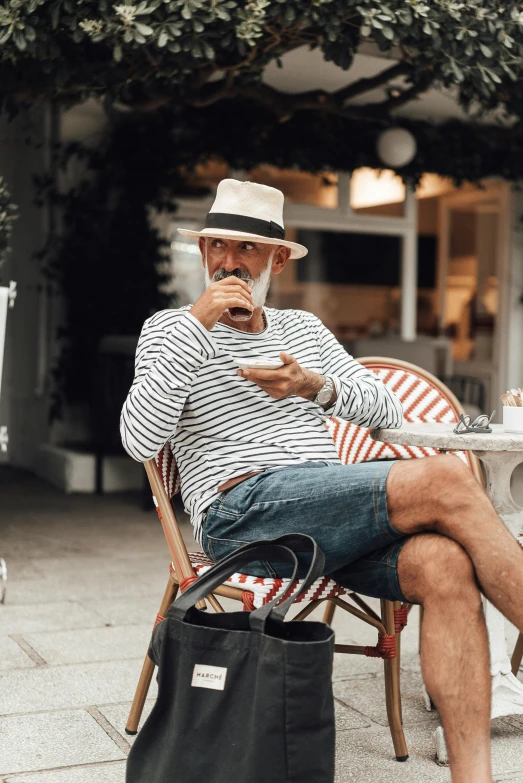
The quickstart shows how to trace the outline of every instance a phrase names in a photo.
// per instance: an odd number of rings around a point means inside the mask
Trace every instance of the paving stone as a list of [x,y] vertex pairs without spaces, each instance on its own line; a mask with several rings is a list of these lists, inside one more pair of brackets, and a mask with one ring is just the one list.
[[8,582],[9,588],[15,582],[21,580],[28,580],[33,581],[44,577],[44,572],[41,566],[41,561],[37,559],[21,558],[9,557],[8,568]]
[[369,727],[372,723],[364,716],[349,708],[345,705],[336,700],[334,701],[335,710],[336,733],[337,732]]
[[[73,708],[82,706],[115,702],[119,703],[132,700],[142,665],[143,660],[131,660],[129,661],[105,662],[52,667],[40,666],[30,670],[9,671],[0,674],[0,714],[27,713],[43,710]],[[156,695],[156,682],[154,678],[151,687],[151,698]]]
[[434,727],[426,724],[404,728],[410,759],[406,762],[396,761],[389,729],[373,728],[340,732],[337,741],[335,783],[362,783],[367,780],[376,783],[429,783],[450,783],[451,779],[448,768],[438,766],[434,760],[434,750],[431,744]]
[[152,626],[150,622],[146,625],[135,625],[119,627],[108,627],[22,635],[28,643],[49,665],[129,659],[136,659],[145,656],[151,636]]
[[74,765],[125,758],[123,753],[105,732],[88,713],[82,710],[69,711],[8,717],[2,719],[2,730],[0,734],[0,775]]
[[[336,783],[358,782],[371,780],[375,783],[391,783],[396,780],[405,783],[419,783],[423,781],[433,783],[450,783],[450,770],[446,767],[441,767],[435,763],[435,750],[433,736],[435,723],[420,723],[405,727],[405,735],[409,753],[409,760],[403,763],[395,761],[392,741],[388,729],[374,727],[344,732],[339,732],[337,740],[337,766]],[[522,752],[523,737],[511,727],[504,727],[499,720],[495,721],[492,735],[493,739],[493,770],[495,780],[499,783],[506,780],[515,783],[521,780]]]
[[[121,735],[128,743],[132,744],[136,736],[129,735],[125,733],[125,729],[131,705],[131,701],[123,704],[119,704],[98,706],[98,710],[106,717],[109,722]],[[155,703],[155,699],[147,699],[145,703],[139,727],[141,729],[146,719],[150,713]]]
[[353,655],[341,653],[336,653],[334,657],[333,678],[334,681],[349,679],[353,677],[362,675],[367,676],[378,676],[383,674],[383,662],[381,659],[371,658],[360,655]]
[[[24,668],[29,668],[35,666],[35,663],[13,639],[2,635],[0,638],[0,670]],[[1,620],[1,612],[0,614],[0,622]]]
[[492,741],[492,760],[494,776],[502,778],[511,774],[518,774],[523,778],[523,727],[522,716],[512,716],[495,719],[492,723],[491,737]]
[[162,595],[141,596],[137,598],[115,598],[92,601],[87,599],[81,602],[88,610],[97,614],[103,620],[104,624],[119,625],[132,625],[149,624],[149,628],[152,629],[161,601]]
[[125,776],[126,762],[116,761],[73,768],[69,767],[61,770],[55,770],[48,772],[41,772],[11,776],[5,779],[5,783],[125,783]]
[[[384,680],[383,676],[371,676],[367,678],[362,677],[334,682],[334,696],[350,707],[363,714],[374,722],[384,726],[388,726],[386,711]],[[426,712],[422,696],[422,681],[420,675],[414,673],[408,676],[404,676],[402,680],[402,705],[404,726],[422,721],[437,722],[439,716],[434,712]]]
[[[120,597],[139,597],[156,593],[160,602],[167,579],[162,579],[163,587],[159,586],[154,591],[149,584],[135,577],[128,577],[126,568],[120,573],[107,573],[107,563],[104,570],[87,573],[82,572],[74,573],[60,571],[38,582],[38,591],[35,590],[35,583],[25,580],[12,587],[10,591],[9,605],[19,605],[29,603],[37,603],[58,602],[66,596],[71,601],[80,601],[88,598],[93,600]],[[35,601],[35,591],[37,596]]]
[[30,633],[41,631],[64,630],[69,629],[95,627],[103,624],[100,617],[74,601],[62,601],[58,602],[26,605],[20,606],[7,603],[0,607],[0,616],[1,630],[3,635]]

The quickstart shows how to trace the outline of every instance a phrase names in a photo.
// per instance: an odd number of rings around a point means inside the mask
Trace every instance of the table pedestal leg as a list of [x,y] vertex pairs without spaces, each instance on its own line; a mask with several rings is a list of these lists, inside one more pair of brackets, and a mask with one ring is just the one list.
[[[488,632],[491,664],[492,684],[492,697],[491,718],[509,715],[523,714],[523,684],[511,672],[511,665],[506,645],[505,632],[505,617],[489,602],[483,598],[484,611]],[[475,451],[474,453],[481,461],[485,469],[487,484],[487,492],[497,513],[513,535],[517,536],[523,528],[523,509],[518,506],[512,496],[510,488],[511,477],[515,467],[523,461],[522,452],[494,451]],[[447,762],[448,758],[442,728],[438,727],[434,735],[437,759],[441,763]],[[521,596],[514,596],[514,600],[523,600]]]
[[[523,684],[511,672],[511,665],[506,645],[505,634],[505,617],[484,598],[484,610],[488,630],[491,662],[492,686],[492,718],[508,715],[523,714]],[[497,513],[514,536],[519,534],[523,526],[523,509],[518,506],[512,496],[510,488],[511,476],[516,466],[523,461],[523,455],[518,452],[474,451],[480,459],[485,469],[487,482],[487,492]],[[514,596],[515,600],[523,600],[518,596]]]

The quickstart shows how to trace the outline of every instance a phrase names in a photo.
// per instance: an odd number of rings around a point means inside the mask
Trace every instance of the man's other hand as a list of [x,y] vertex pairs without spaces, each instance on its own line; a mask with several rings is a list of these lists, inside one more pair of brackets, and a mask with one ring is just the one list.
[[325,383],[325,377],[300,366],[294,357],[285,353],[280,353],[280,358],[283,363],[282,367],[275,369],[261,369],[253,368],[236,371],[240,375],[254,383],[275,399],[283,399],[294,395],[308,399],[312,401]]

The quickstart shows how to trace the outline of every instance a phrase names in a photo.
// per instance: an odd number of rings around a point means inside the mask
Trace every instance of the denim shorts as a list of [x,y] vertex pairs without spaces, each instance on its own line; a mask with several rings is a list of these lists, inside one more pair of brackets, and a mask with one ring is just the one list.
[[[406,601],[399,586],[397,567],[399,554],[408,537],[393,528],[389,519],[386,494],[386,480],[393,461],[379,461],[348,465],[315,461],[287,467],[270,469],[246,480],[221,494],[208,508],[203,528],[203,549],[214,562],[233,552],[247,542],[274,538],[287,533],[299,532],[311,535],[324,552],[326,560],[325,573],[345,588],[365,595],[383,599]],[[290,564],[264,561],[247,565],[244,572],[259,577],[291,577],[292,571]],[[307,556],[300,556],[299,576],[303,576]]]

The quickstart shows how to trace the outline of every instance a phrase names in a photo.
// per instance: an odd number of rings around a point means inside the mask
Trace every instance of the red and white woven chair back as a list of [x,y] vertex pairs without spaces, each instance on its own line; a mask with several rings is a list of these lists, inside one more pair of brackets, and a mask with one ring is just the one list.
[[168,441],[156,456],[155,460],[162,478],[167,495],[169,499],[176,495],[180,490],[181,485],[179,473],[176,462],[173,455],[171,447]]
[[[399,398],[403,406],[404,418],[405,422],[430,422],[453,423],[458,421],[459,411],[450,396],[446,396],[443,390],[430,380],[431,376],[416,372],[415,368],[406,368],[385,361],[364,363],[365,367],[375,373]],[[381,443],[371,439],[368,428],[362,427],[337,418],[331,418],[327,423],[327,427],[334,440],[342,464],[352,464],[379,459],[399,459],[418,458],[439,454],[438,449],[430,448]],[[469,452],[456,452],[457,456],[472,469],[472,463]]]

